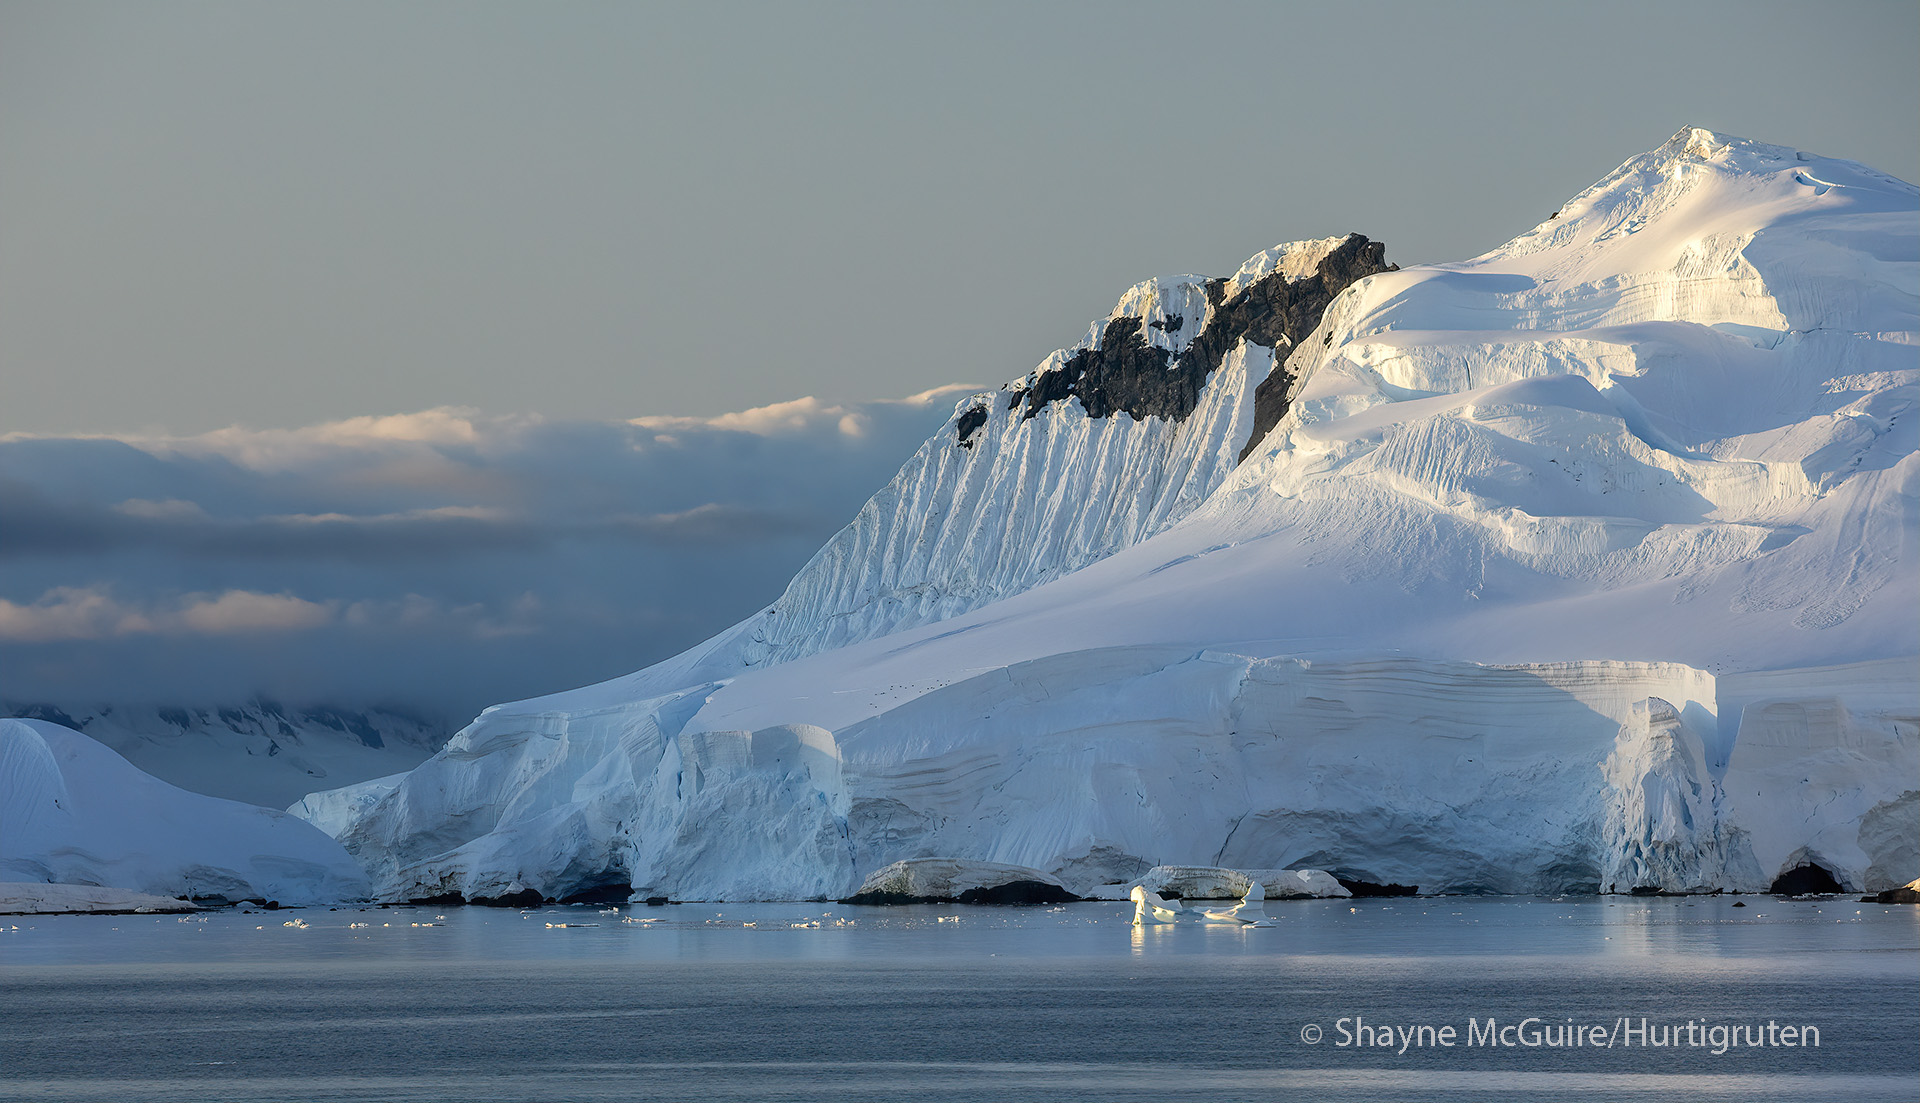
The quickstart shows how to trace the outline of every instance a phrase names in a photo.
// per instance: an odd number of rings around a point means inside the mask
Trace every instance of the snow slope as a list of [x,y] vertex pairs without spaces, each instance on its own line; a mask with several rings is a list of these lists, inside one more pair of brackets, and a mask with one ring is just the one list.
[[[1034,866],[1077,886],[1120,881],[1148,865],[1307,866],[1439,892],[1761,888],[1798,864],[1820,864],[1852,889],[1889,888],[1920,872],[1920,600],[1915,399],[1920,396],[1920,194],[1864,166],[1691,129],[1613,172],[1536,229],[1473,261],[1364,275],[1333,300],[1311,334],[1282,342],[1284,369],[1265,379],[1272,430],[1255,433],[1263,349],[1248,338],[1226,350],[1187,414],[1060,418],[1036,432],[1014,406],[1058,388],[1042,370],[996,394],[965,444],[967,404],[765,615],[676,660],[611,683],[491,709],[339,831],[387,898],[532,890],[554,897],[609,882],[687,898],[838,896],[891,860],[934,855]],[[1045,461],[1004,470],[1005,499],[922,473],[1027,448]],[[1190,311],[1206,283],[1135,289],[1167,315]],[[1093,375],[1064,404],[1108,404]],[[1109,498],[1069,492],[1093,469]],[[768,628],[801,595],[797,629]]]
[[1353,234],[1278,245],[1253,257],[1229,280],[1186,275],[1150,279],[1126,291],[1108,318],[1092,325],[1080,344],[1055,352],[1024,377],[962,401],[952,417],[797,575],[772,607],[668,664],[645,682],[664,688],[784,661],[957,615],[1066,574],[1168,528],[1198,506],[1224,480],[1256,429],[1256,390],[1340,291],[1369,273],[1388,269],[1382,245]]
[[314,903],[366,897],[369,884],[354,860],[319,829],[285,813],[186,792],[145,774],[103,745],[69,728],[38,720],[0,719],[0,882],[36,881],[108,887],[170,897],[278,900],[285,903]]

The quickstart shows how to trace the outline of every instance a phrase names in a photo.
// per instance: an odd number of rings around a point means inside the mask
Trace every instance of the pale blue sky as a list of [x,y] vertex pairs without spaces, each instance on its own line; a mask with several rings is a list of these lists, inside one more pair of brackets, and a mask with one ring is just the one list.
[[198,432],[236,422],[265,429],[453,404],[571,418],[713,413],[810,395],[833,401],[904,396],[947,381],[999,383],[1076,338],[1132,281],[1163,272],[1223,273],[1275,241],[1357,230],[1383,240],[1399,262],[1460,258],[1495,246],[1622,161],[1689,123],[1864,161],[1910,180],[1920,175],[1919,4],[1893,3],[824,4],[6,3],[0,18],[0,432]]

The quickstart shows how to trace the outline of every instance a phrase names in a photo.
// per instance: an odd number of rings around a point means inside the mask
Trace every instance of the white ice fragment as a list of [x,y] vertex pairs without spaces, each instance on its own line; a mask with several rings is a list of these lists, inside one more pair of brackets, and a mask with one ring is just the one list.
[[1201,912],[1207,919],[1222,922],[1233,922],[1257,926],[1270,926],[1275,925],[1264,912],[1265,890],[1259,880],[1251,880],[1241,903],[1227,909],[1211,909]]
[[1180,905],[1168,901],[1142,886],[1136,885],[1131,891],[1131,898],[1135,904],[1134,925],[1140,926],[1169,924],[1177,922],[1182,909]]

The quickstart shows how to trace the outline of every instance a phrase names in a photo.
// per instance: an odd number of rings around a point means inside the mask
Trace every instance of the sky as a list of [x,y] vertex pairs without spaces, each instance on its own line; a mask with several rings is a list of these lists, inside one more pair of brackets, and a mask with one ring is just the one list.
[[138,703],[201,707],[265,698],[293,705],[389,706],[428,720],[461,722],[487,705],[617,676],[684,649],[778,596],[786,580],[948,416],[966,389],[947,388],[902,400],[838,406],[805,399],[716,417],[647,417],[624,422],[490,416],[459,408],[336,422],[290,430],[225,430],[188,437],[17,437],[0,441],[0,705]]
[[1468,258],[1527,229],[1616,165],[1689,124],[1863,161],[1909,180],[1920,178],[1920,4],[1900,3],[800,4],[0,3],[0,696],[413,698],[457,711],[627,672],[692,644],[763,603],[952,410],[952,384],[996,385],[1076,340],[1132,282],[1161,273],[1223,274],[1278,241],[1362,231],[1402,264]]

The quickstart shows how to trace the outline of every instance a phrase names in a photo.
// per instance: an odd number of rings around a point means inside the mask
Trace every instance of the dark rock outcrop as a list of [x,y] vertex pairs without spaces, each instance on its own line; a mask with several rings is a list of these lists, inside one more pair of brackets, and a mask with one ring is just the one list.
[[985,424],[988,418],[989,408],[984,405],[976,405],[961,413],[956,421],[956,442],[959,446],[970,449],[974,446],[974,437]]
[[[1139,316],[1111,317],[1093,347],[1080,349],[1053,370],[1040,372],[1015,400],[1024,406],[1022,419],[1033,417],[1048,405],[1077,397],[1089,417],[1102,418],[1123,412],[1135,418],[1159,417],[1179,422],[1191,414],[1210,375],[1242,340],[1275,350],[1276,365],[1256,389],[1253,430],[1239,457],[1242,461],[1284,415],[1293,379],[1282,366],[1286,353],[1317,326],[1331,301],[1355,281],[1378,272],[1398,270],[1384,260],[1384,244],[1352,233],[1322,259],[1313,275],[1291,281],[1278,269],[1227,298],[1228,279],[1210,279],[1205,287],[1210,307],[1204,325],[1177,355],[1148,343]],[[986,410],[976,407],[965,412],[956,426],[957,443],[970,448],[972,435],[986,419]],[[1171,335],[1188,329],[1185,318],[1172,315],[1149,324]]]

